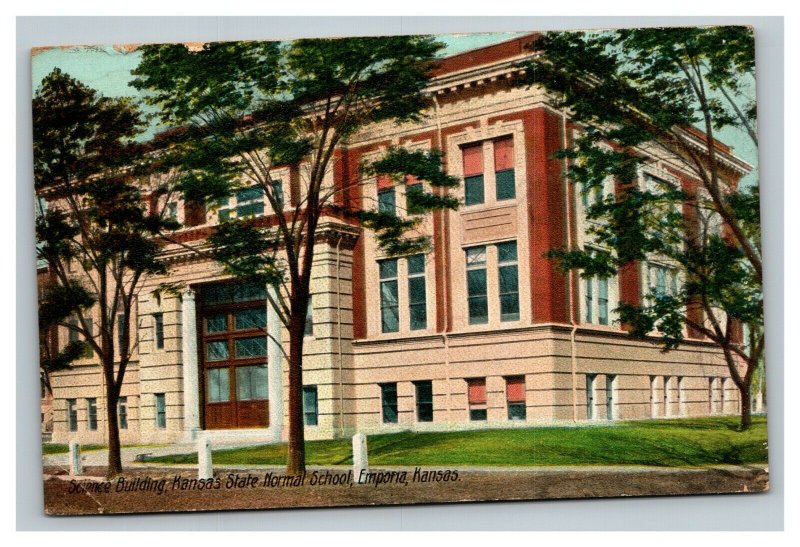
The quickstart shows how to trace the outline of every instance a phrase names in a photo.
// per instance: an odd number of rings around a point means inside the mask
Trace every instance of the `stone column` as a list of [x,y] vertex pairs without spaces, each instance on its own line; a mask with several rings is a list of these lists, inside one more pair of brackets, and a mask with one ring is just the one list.
[[213,478],[213,472],[212,453],[210,440],[207,437],[203,436],[197,439],[198,463],[198,478],[202,480]]
[[182,295],[182,320],[181,327],[183,371],[183,395],[184,437],[186,441],[194,440],[199,429],[199,389],[198,352],[196,322],[196,315],[195,292],[187,289]]
[[83,469],[82,470],[81,448],[79,443],[75,439],[69,441],[69,455],[70,475],[75,476],[82,475]]
[[365,434],[361,433],[357,433],[352,438],[353,469],[354,483],[361,484],[361,480],[360,480],[362,472],[369,473],[367,439]]
[[[283,373],[282,369],[283,353],[281,348],[282,336],[282,324],[278,313],[267,300],[267,326],[268,338],[267,342],[268,352],[268,368],[269,424],[268,428],[272,440],[276,442],[280,441],[282,437],[283,419]],[[274,299],[277,300],[276,291],[269,286],[268,290]]]

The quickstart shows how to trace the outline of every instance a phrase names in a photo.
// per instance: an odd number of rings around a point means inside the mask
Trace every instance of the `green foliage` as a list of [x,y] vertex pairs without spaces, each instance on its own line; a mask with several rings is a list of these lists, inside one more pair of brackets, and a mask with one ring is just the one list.
[[[753,133],[754,111],[747,107],[754,66],[752,29],[744,27],[691,28],[639,29],[594,33],[547,33],[535,46],[542,54],[528,62],[524,84],[541,85],[556,96],[556,106],[564,108],[581,128],[572,147],[558,154],[570,160],[567,175],[587,197],[601,191],[609,178],[617,183],[617,194],[590,201],[586,213],[589,238],[599,249],[553,249],[547,254],[565,269],[579,269],[583,277],[610,277],[628,263],[655,260],[682,271],[682,282],[674,293],[661,293],[654,287],[643,287],[644,301],[641,305],[624,304],[617,310],[621,320],[634,336],[647,337],[657,329],[665,350],[681,344],[685,326],[700,329],[717,343],[726,344],[727,333],[696,323],[688,310],[701,308],[709,315],[748,324],[762,324],[760,237],[757,188],[735,188],[715,160],[716,147],[701,138],[705,148],[698,152],[690,129],[698,124],[710,139],[719,128],[730,127]],[[640,170],[652,161],[644,148],[654,144],[683,162],[699,183],[699,190],[659,181],[649,185],[639,185]],[[698,218],[699,231],[688,223],[686,215]]]
[[[130,99],[107,98],[56,68],[42,82],[32,99],[35,191],[49,206],[36,219],[37,252],[39,259],[46,262],[50,276],[41,294],[39,310],[40,346],[40,369],[44,384],[49,386],[49,373],[67,368],[91,346],[104,363],[113,363],[116,354],[121,356],[115,380],[121,386],[130,347],[115,348],[118,313],[129,319],[133,300],[143,276],[166,273],[166,267],[159,258],[160,248],[154,236],[175,223],[148,212],[138,181],[147,168],[146,150],[134,140],[145,127],[144,119]],[[85,340],[69,342],[64,348],[55,348],[48,335],[58,325],[76,332]],[[72,324],[71,318],[95,318],[98,307],[101,311],[97,324],[102,336],[96,337],[82,325]]]

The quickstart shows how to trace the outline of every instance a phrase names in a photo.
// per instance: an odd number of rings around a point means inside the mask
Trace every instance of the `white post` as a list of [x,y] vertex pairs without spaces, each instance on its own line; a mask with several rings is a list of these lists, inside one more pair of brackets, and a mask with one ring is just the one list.
[[367,438],[363,433],[357,433],[352,438],[353,465],[354,477],[354,482],[359,485],[362,471],[367,472],[369,471],[368,461]]
[[196,308],[194,291],[187,289],[182,295],[182,321],[181,325],[183,373],[184,431],[184,436],[187,441],[193,440],[199,428],[199,383],[197,335],[196,330]]
[[[275,308],[267,301],[268,363],[268,390],[269,424],[268,429],[271,433],[272,441],[279,442],[282,438],[283,414],[283,400],[282,396],[283,378],[283,354],[281,346],[282,336],[282,323]],[[277,302],[277,295],[274,288],[269,286],[268,290]]]
[[69,443],[69,451],[70,473],[71,476],[81,475],[83,470],[82,467],[80,444],[75,440],[71,440]]
[[202,436],[197,440],[198,462],[198,478],[202,480],[208,479],[213,477],[213,467],[212,460],[211,443],[208,437]]

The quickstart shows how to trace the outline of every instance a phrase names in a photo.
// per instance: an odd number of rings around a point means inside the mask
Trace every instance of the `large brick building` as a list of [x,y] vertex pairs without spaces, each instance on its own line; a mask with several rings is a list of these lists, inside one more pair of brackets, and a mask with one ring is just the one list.
[[[429,87],[435,105],[418,124],[372,126],[349,140],[348,146],[337,153],[328,174],[330,184],[346,186],[357,176],[359,162],[377,158],[389,144],[444,151],[447,172],[465,181],[458,193],[464,204],[458,211],[437,212],[421,228],[433,237],[429,254],[395,258],[382,256],[372,234],[331,216],[320,223],[303,366],[306,437],[310,439],[409,429],[516,427],[534,424],[738,413],[738,394],[719,350],[691,333],[680,349],[663,354],[655,344],[631,339],[614,320],[618,302],[638,302],[649,290],[673,291],[681,273],[662,261],[627,265],[616,278],[584,280],[562,271],[543,254],[553,247],[590,245],[584,209],[590,198],[563,176],[564,163],[553,155],[570,142],[576,129],[563,113],[551,107],[544,90],[512,86],[517,61],[528,55],[529,36],[443,59]],[[164,279],[150,278],[137,299],[137,351],[126,375],[120,406],[122,443],[152,443],[193,439],[201,431],[217,440],[264,441],[286,439],[287,363],[276,340],[289,338],[266,301],[265,288],[228,284],[217,265],[177,246],[165,249],[171,279],[189,287],[180,297],[153,292]],[[89,357],[67,372],[54,375],[54,441],[102,442],[106,432],[102,368]],[[180,202],[171,209],[185,227],[178,236],[187,245],[199,244],[222,215],[243,214],[270,217],[270,206],[257,191],[244,191],[208,211],[185,210]],[[406,214],[405,195],[413,185],[374,179],[341,195],[340,199]],[[641,183],[694,184],[679,163],[654,154],[641,171]],[[271,176],[294,201],[302,190],[303,165],[275,169]],[[720,143],[720,161],[732,183],[751,168]],[[66,328],[58,338],[68,340]]]

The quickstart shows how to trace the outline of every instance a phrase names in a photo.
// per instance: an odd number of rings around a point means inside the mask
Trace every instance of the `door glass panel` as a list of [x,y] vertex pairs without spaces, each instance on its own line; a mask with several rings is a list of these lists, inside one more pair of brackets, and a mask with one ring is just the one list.
[[229,401],[229,372],[227,368],[219,368],[215,369],[210,369],[207,376],[209,381],[207,383],[208,387],[208,398],[209,402],[225,402]]
[[268,390],[267,365],[258,365],[256,366],[244,366],[236,367],[237,397],[238,401],[253,400],[264,400],[268,398]]
[[217,361],[224,360],[228,358],[228,350],[227,341],[223,340],[218,341],[212,341],[207,343],[207,361]]
[[235,340],[235,356],[238,358],[245,358],[266,356],[267,350],[267,336],[259,336],[257,337],[253,337],[243,338]]
[[209,315],[206,319],[206,333],[214,333],[223,332],[227,330],[227,315],[223,313],[221,314],[217,314]]
[[234,313],[234,329],[239,330],[258,328],[262,328],[266,326],[266,308],[253,308],[249,309],[239,310]]

